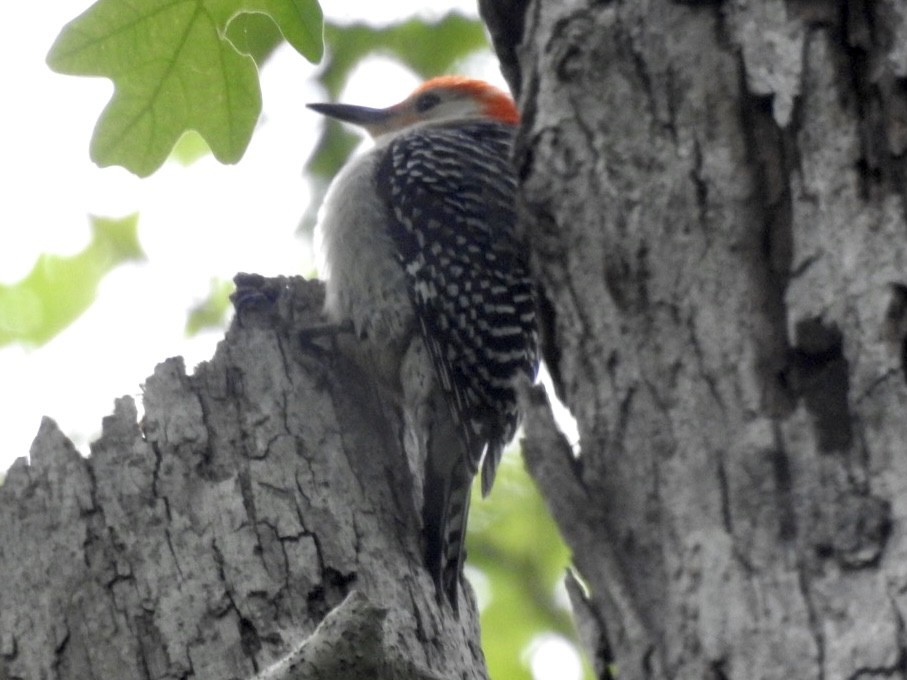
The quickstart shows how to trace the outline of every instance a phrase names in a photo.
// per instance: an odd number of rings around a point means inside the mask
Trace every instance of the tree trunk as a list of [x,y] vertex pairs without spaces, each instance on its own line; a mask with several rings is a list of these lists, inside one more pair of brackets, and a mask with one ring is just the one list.
[[553,2],[510,2],[523,17],[501,17],[490,0],[483,8],[512,84],[517,85],[524,122],[516,160],[522,183],[522,212],[546,306],[547,358],[559,392],[579,421],[580,453],[565,445],[537,394],[527,424],[527,459],[571,548],[585,587],[570,587],[601,678],[614,660],[621,680],[641,678],[808,678],[907,677],[907,392],[903,362],[907,269],[907,1],[819,2],[796,0]]
[[460,618],[438,600],[421,555],[418,500],[401,442],[399,418],[369,386],[369,381],[325,341],[300,342],[300,330],[320,324],[322,288],[298,279],[245,278],[239,282],[260,299],[274,300],[240,314],[212,359],[188,377],[179,358],[161,363],[145,386],[142,421],[131,398],[119,399],[88,459],[82,458],[51,420],[45,420],[31,451],[31,465],[21,458],[9,469],[0,497],[0,679],[249,678],[364,678],[430,680],[450,677],[486,678],[474,604],[468,586],[461,591]]

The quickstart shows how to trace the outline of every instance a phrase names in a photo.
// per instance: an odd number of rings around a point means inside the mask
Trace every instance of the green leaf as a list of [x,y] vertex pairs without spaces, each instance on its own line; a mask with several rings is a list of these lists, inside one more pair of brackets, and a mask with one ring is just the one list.
[[488,499],[481,500],[479,490],[475,487],[467,539],[468,563],[482,572],[489,581],[491,598],[481,615],[482,640],[490,677],[532,680],[531,671],[524,661],[524,651],[533,639],[546,632],[557,632],[578,646],[571,615],[557,600],[556,591],[570,562],[570,553],[534,484],[523,468],[520,458],[508,452],[502,461],[493,492]]
[[16,341],[28,344],[40,345],[46,342],[81,315],[94,300],[98,284],[107,273],[123,262],[141,260],[145,258],[138,240],[138,214],[119,219],[91,217],[92,239],[85,249],[73,256],[41,255],[31,272],[19,282],[11,285],[0,285],[0,346]]
[[274,20],[287,40],[309,60],[318,60],[322,53],[320,8],[315,0],[100,0],[63,28],[47,57],[48,65],[57,72],[76,75],[103,76],[113,79],[116,92],[99,119],[91,143],[91,158],[101,166],[118,164],[143,177],[152,173],[161,165],[180,136],[193,128],[203,137],[218,160],[228,163],[237,162],[245,151],[262,106],[256,66],[251,57],[241,54],[224,36],[233,18],[244,13],[264,13]]
[[193,336],[205,329],[214,328],[220,329],[224,327],[227,313],[230,308],[230,295],[235,289],[235,284],[230,280],[211,279],[208,296],[202,301],[190,309],[185,330],[187,336]]

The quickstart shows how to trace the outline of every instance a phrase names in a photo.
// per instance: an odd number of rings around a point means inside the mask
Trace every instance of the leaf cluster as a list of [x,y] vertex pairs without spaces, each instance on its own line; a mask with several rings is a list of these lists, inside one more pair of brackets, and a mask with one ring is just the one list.
[[91,239],[87,246],[77,254],[66,256],[47,254],[41,255],[28,275],[18,282],[8,285],[0,285],[0,346],[14,342],[35,346],[44,344],[83,313],[94,300],[100,280],[115,267],[125,262],[143,260],[144,256],[138,240],[138,215],[134,214],[120,219],[91,217]]
[[189,129],[201,134],[218,161],[236,163],[245,151],[261,109],[261,96],[255,60],[230,41],[231,34],[250,52],[255,41],[249,36],[262,21],[249,15],[267,15],[281,33],[302,55],[313,61],[322,57],[322,15],[317,0],[100,0],[62,29],[47,58],[50,68],[64,74],[110,77],[115,86],[114,95],[97,123],[90,150],[92,159],[101,166],[118,164],[143,177],[152,173],[164,162],[178,139]]
[[[244,155],[262,108],[258,68],[284,39],[308,60],[316,63],[324,56],[324,37],[332,47],[317,77],[332,98],[338,95],[354,66],[375,53],[390,53],[425,78],[446,71],[467,54],[488,46],[479,21],[451,13],[435,23],[412,19],[388,26],[325,24],[318,0],[100,0],[64,27],[46,57],[50,68],[64,74],[107,77],[114,82],[114,95],[103,112],[94,131],[90,151],[92,159],[101,166],[120,165],[143,177],[155,172],[167,158],[177,142],[187,132],[196,131],[220,162],[235,163]],[[351,144],[330,129],[307,169],[323,178],[333,174]]]

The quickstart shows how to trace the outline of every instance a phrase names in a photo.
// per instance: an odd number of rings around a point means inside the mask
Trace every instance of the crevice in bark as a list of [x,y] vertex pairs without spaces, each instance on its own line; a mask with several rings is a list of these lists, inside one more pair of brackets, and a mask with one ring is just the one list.
[[256,656],[262,649],[262,645],[255,625],[247,618],[240,616],[239,620],[240,638],[242,648],[247,657],[249,657],[255,671],[259,671],[259,666]]
[[557,310],[548,297],[541,285],[536,285],[536,298],[538,311],[540,342],[540,353],[551,378],[557,398],[563,403],[567,397],[566,388],[561,371],[561,349],[557,339]]
[[756,369],[761,378],[767,412],[776,417],[782,417],[791,412],[794,402],[785,374],[789,344],[785,298],[793,255],[792,200],[789,180],[793,155],[787,150],[794,147],[791,128],[780,130],[773,117],[772,97],[755,95],[748,92],[746,86],[745,65],[740,57],[740,77],[742,129],[750,166],[754,169],[755,201],[753,212],[761,227],[757,242],[748,245],[757,259],[751,270],[758,324],[754,331],[757,347]]
[[519,61],[519,49],[523,39],[527,9],[531,3],[527,0],[479,0],[479,12],[489,31],[492,43],[499,58],[501,70],[515,97],[519,98],[522,87],[522,72]]
[[246,466],[236,471],[237,482],[239,484],[243,506],[253,527],[257,525],[258,519],[248,467]]
[[797,520],[793,490],[793,476],[789,454],[784,447],[784,441],[778,421],[776,419],[773,423],[773,430],[774,446],[767,452],[772,472],[775,503],[778,510],[778,539],[785,542],[793,541],[797,535]]
[[565,579],[565,587],[573,610],[577,631],[589,656],[596,677],[600,680],[616,680],[612,668],[615,660],[612,647],[607,636],[605,622],[601,612],[597,607],[595,601],[588,597],[584,587],[573,570],[568,570]]
[[132,619],[132,626],[139,644],[139,662],[147,678],[159,678],[162,670],[167,667],[162,661],[164,657],[163,643],[158,628],[154,625],[153,618],[148,614],[140,614]]
[[900,282],[889,282],[888,287],[889,298],[882,325],[881,338],[888,346],[889,353],[899,360],[903,378],[907,383],[907,285]]
[[[703,346],[699,338],[694,318],[691,314],[686,319],[683,325],[686,327],[691,346],[695,356],[700,378],[704,381],[715,403],[723,413],[727,411],[727,406],[721,396],[714,373],[709,370],[703,350]],[[680,322],[676,323],[679,327]]]
[[689,173],[694,189],[694,193],[696,200],[697,215],[698,221],[704,228],[708,223],[707,219],[709,200],[708,187],[708,183],[702,174],[703,168],[702,150],[699,140],[695,138],[693,140],[693,165]]
[[820,318],[798,320],[795,326],[796,343],[792,353],[792,381],[808,412],[812,415],[819,449],[824,452],[849,452],[853,440],[852,415],[849,403],[849,364],[843,353],[843,336],[835,324],[826,325]]
[[162,479],[161,476],[162,472],[161,468],[163,458],[157,442],[149,439],[146,435],[143,428],[141,434],[142,439],[147,443],[154,456],[155,461],[152,473],[151,493],[153,498],[158,499],[162,502],[164,509],[165,516],[170,523],[173,520],[169,500],[163,492],[161,488]]
[[722,521],[724,528],[729,536],[734,536],[734,528],[733,519],[730,506],[730,490],[729,490],[727,473],[723,457],[719,456],[717,462],[717,470],[719,486],[719,490],[721,495],[721,507]]
[[626,43],[618,50],[629,57],[629,65],[635,77],[638,87],[643,93],[648,110],[649,118],[653,123],[663,118],[659,113],[658,99],[656,91],[656,85],[650,72],[647,62],[645,50],[636,44],[634,37],[637,33],[632,26],[625,26],[621,21],[621,13],[616,13],[615,34]]
[[[173,543],[172,532],[168,529],[164,532],[165,541],[167,546],[176,571],[180,578],[184,578],[184,575],[178,559],[178,554]],[[212,547],[217,548],[213,544]]]
[[896,665],[896,670],[900,673],[902,677],[907,677],[907,626],[902,612],[895,597],[889,597],[890,606],[896,621],[897,629],[898,661]]
[[711,674],[709,680],[729,680],[726,670],[727,662],[724,658],[710,662],[709,666],[709,670]]
[[810,588],[810,581],[807,571],[807,567],[801,563],[797,568],[798,588],[806,608],[809,632],[813,639],[816,649],[817,658],[816,660],[817,680],[825,680],[826,674],[826,644],[822,621],[817,612]]
[[862,0],[841,1],[839,8],[840,16],[839,42],[842,46],[842,70],[853,94],[852,103],[859,123],[861,156],[856,166],[863,200],[871,201],[890,191],[900,196],[904,213],[907,214],[907,104],[907,88],[903,74],[895,74],[886,58],[896,40],[891,26],[893,18],[882,16],[886,9],[885,3]]

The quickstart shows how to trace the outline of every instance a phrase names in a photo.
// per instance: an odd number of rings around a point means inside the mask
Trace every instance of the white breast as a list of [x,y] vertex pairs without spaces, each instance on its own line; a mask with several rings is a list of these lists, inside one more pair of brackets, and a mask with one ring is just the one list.
[[414,317],[406,286],[404,272],[395,255],[395,247],[387,229],[388,214],[376,191],[374,176],[384,148],[380,146],[349,162],[332,182],[319,214],[316,238],[320,239],[326,282],[325,313],[334,322],[351,320],[358,335],[379,344],[396,342],[409,332]]

